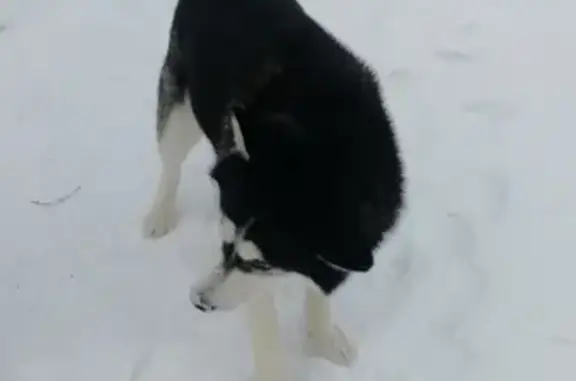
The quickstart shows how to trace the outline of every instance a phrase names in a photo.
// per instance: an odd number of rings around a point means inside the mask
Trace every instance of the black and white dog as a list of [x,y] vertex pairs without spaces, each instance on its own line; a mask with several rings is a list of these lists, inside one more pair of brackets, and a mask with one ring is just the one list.
[[217,161],[211,173],[219,187],[222,216],[222,260],[217,269],[191,290],[191,299],[196,307],[204,311],[231,309],[248,302],[253,335],[257,379],[285,379],[276,324],[270,291],[274,280],[280,274],[297,274],[311,282],[306,298],[310,353],[342,365],[349,365],[355,357],[355,347],[331,321],[328,298],[354,272],[367,272],[373,265],[373,254],[387,233],[396,225],[403,206],[403,168],[392,124],[380,94],[378,81],[372,71],[309,16],[295,0],[179,0],[173,18],[168,51],[161,71],[158,92],[157,129],[162,172],[156,199],[143,225],[146,236],[161,237],[176,226],[176,194],[181,175],[181,165],[190,150],[204,134],[217,153]]

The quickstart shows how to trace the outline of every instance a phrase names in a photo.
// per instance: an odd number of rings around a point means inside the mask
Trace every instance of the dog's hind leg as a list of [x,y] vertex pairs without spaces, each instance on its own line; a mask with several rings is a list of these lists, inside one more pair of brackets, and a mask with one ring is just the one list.
[[161,71],[158,87],[157,126],[157,134],[158,148],[162,166],[160,178],[154,202],[143,223],[143,233],[145,237],[157,238],[163,236],[172,230],[177,225],[176,204],[176,198],[181,176],[181,166],[191,149],[202,137],[202,131],[195,116],[186,90],[175,69],[176,65],[171,65],[168,58]]
[[308,286],[306,293],[307,340],[305,346],[305,353],[311,357],[318,357],[323,358],[337,365],[349,367],[355,362],[357,355],[357,351],[355,346],[339,327],[332,322],[331,316],[329,299],[318,289],[312,286]]
[[248,303],[247,310],[252,342],[254,362],[254,371],[252,381],[289,381],[290,377],[287,366],[286,357],[282,348],[277,312],[274,303],[273,295],[265,291],[264,294],[252,300]]

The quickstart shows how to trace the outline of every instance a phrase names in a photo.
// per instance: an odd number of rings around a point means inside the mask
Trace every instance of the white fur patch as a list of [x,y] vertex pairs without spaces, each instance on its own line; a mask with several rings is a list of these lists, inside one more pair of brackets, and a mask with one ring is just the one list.
[[180,164],[184,161],[192,147],[197,144],[203,135],[203,133],[198,121],[193,111],[190,99],[186,97],[183,102],[174,105],[169,115],[161,138],[159,142],[159,151],[163,164],[174,165]]
[[231,118],[232,129],[235,145],[236,150],[241,153],[242,156],[247,160],[249,159],[249,155],[245,146],[245,145],[242,133],[238,122],[235,117]]
[[221,221],[220,228],[221,236],[222,240],[226,243],[232,243],[235,241],[236,237],[236,232],[237,230],[235,225],[231,220],[224,216],[222,216]]
[[239,257],[245,260],[263,259],[262,253],[259,249],[253,242],[249,241],[242,240],[237,243],[236,249]]

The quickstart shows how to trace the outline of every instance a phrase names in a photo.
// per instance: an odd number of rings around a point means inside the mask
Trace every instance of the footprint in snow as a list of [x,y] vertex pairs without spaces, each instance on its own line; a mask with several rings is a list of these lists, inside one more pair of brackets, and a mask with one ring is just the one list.
[[475,33],[479,30],[479,25],[475,22],[470,22],[464,23],[460,25],[457,29],[459,33],[460,33],[467,36],[473,35]]
[[499,170],[495,170],[485,175],[487,187],[487,191],[491,200],[491,201],[487,210],[490,214],[491,220],[491,224],[502,220],[506,215],[510,197],[510,182],[506,174]]
[[462,104],[461,109],[464,113],[472,114],[486,118],[490,122],[498,122],[513,119],[517,113],[515,107],[508,103],[501,101],[480,100],[478,101],[474,101]]
[[403,79],[407,79],[411,77],[411,73],[409,69],[405,68],[397,68],[390,70],[390,71],[387,75],[388,78],[393,79],[398,79],[402,80]]
[[440,60],[452,63],[469,63],[474,61],[475,57],[468,53],[462,51],[458,49],[448,48],[440,48],[435,51],[434,54]]
[[406,90],[410,88],[410,84],[415,80],[415,75],[413,71],[407,68],[395,68],[391,70],[386,74],[385,79],[389,84],[395,88],[395,91],[402,91]]

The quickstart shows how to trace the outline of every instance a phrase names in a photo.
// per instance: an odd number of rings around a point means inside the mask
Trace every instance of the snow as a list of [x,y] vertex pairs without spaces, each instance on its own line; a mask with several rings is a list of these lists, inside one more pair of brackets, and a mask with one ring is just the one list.
[[[533,1],[507,0],[462,1],[458,0],[305,0],[304,7],[377,68],[397,126],[409,178],[409,208],[399,229],[382,249],[373,272],[355,278],[334,299],[335,316],[360,347],[359,361],[351,370],[300,357],[302,286],[288,280],[279,291],[278,304],[296,379],[376,381],[560,381],[576,379],[576,302],[571,294],[576,286],[575,184],[570,163],[575,161],[573,104],[576,94],[573,4],[567,0]],[[212,158],[205,140],[189,156],[178,202],[182,218],[176,231],[157,241],[141,238],[140,222],[151,203],[160,169],[154,141],[155,88],[158,68],[163,57],[174,1],[140,0],[2,0],[0,12],[0,381],[114,381],[247,380],[253,362],[242,312],[202,314],[187,303],[188,286],[207,272],[217,259],[215,194],[206,174]],[[58,206],[41,206],[31,202],[59,198],[80,186],[80,191]]]

